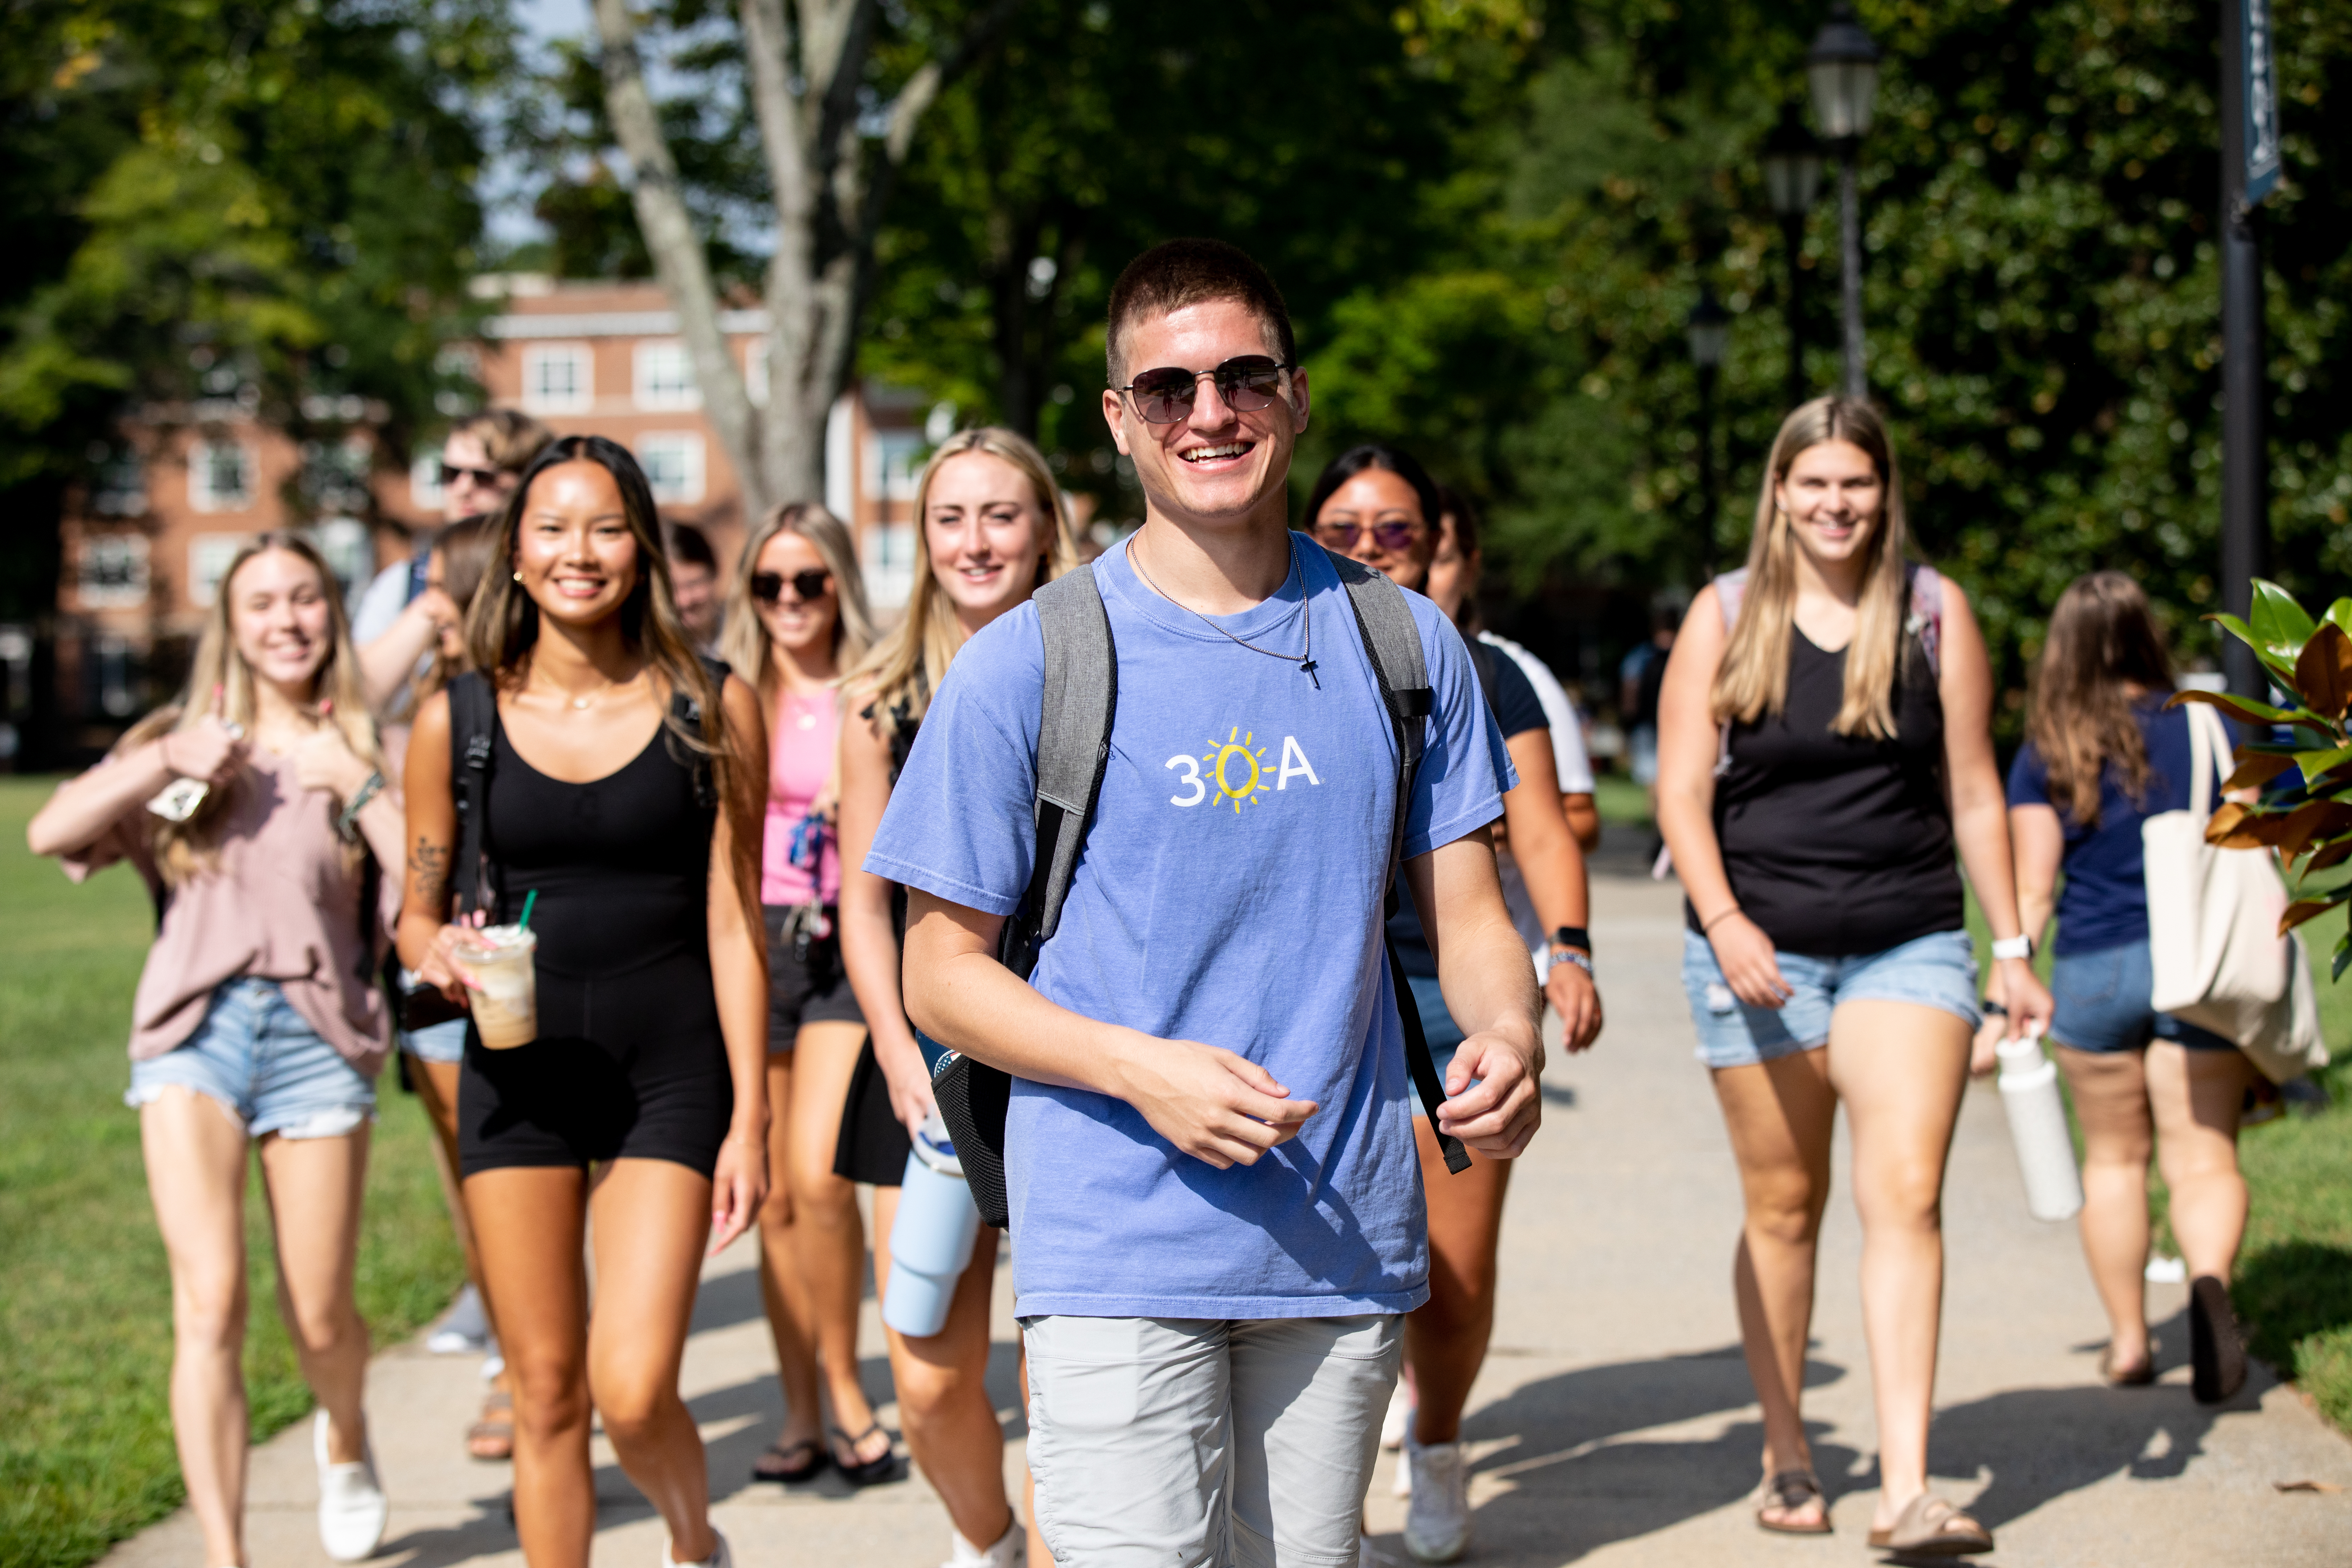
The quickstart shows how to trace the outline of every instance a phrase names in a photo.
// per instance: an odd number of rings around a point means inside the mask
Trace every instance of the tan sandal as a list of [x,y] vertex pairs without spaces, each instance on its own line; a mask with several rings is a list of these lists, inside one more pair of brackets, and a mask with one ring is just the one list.
[[467,1429],[465,1440],[469,1457],[486,1462],[509,1461],[513,1455],[515,1431],[510,1394],[494,1388],[485,1398],[478,1418]]
[[[1810,1468],[1801,1468],[1776,1472],[1765,1479],[1755,1515],[1757,1525],[1765,1531],[1798,1535],[1825,1535],[1832,1532],[1826,1496],[1817,1474]],[[1818,1523],[1794,1523],[1784,1518],[1778,1521],[1765,1518],[1768,1509],[1787,1516],[1817,1504],[1822,1512]]]
[[1924,1491],[1903,1509],[1893,1527],[1870,1531],[1867,1540],[1870,1547],[1924,1556],[1957,1556],[1993,1551],[1993,1537],[1981,1524],[1946,1500]]

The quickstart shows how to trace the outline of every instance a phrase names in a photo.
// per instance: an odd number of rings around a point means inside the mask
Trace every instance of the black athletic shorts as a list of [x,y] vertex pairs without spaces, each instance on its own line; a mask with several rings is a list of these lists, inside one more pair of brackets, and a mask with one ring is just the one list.
[[767,932],[770,985],[768,1047],[772,1053],[793,1050],[800,1028],[807,1023],[841,1022],[861,1025],[865,1022],[840,957],[837,914],[830,909],[826,911],[835,934],[810,944],[806,961],[794,959],[793,940],[783,933],[792,906],[763,906]]

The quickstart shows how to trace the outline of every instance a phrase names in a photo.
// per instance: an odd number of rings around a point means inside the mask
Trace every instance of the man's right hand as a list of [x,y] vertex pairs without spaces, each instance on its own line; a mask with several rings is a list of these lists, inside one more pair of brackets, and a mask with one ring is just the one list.
[[1118,1066],[1118,1097],[1135,1107],[1157,1132],[1181,1152],[1220,1169],[1255,1164],[1262,1153],[1294,1137],[1318,1108],[1315,1102],[1289,1100],[1288,1091],[1260,1066],[1230,1050],[1188,1041],[1166,1041],[1138,1037],[1142,1047],[1123,1056]]

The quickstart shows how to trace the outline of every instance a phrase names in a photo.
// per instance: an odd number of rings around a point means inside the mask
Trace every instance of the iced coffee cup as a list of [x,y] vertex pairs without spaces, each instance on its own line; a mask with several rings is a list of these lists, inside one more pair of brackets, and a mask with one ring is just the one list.
[[460,952],[460,963],[478,988],[470,991],[471,1012],[484,1047],[505,1050],[528,1044],[537,1038],[535,973],[536,933],[518,924],[485,927],[470,934]]

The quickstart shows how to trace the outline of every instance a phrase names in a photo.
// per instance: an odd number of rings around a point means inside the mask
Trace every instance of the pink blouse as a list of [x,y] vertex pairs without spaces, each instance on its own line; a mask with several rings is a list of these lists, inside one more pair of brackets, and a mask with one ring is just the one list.
[[836,840],[832,825],[827,824],[814,877],[791,860],[793,833],[834,775],[842,710],[839,693],[828,688],[810,694],[784,693],[779,703],[770,733],[770,781],[763,844],[761,902],[770,905],[805,905],[814,895],[827,907],[837,903],[841,877]]
[[331,793],[300,788],[292,760],[257,749],[233,784],[219,822],[216,867],[165,892],[154,857],[154,819],[142,810],[123,818],[80,853],[60,857],[65,871],[77,882],[119,860],[128,860],[167,903],[134,996],[130,1054],[134,1060],[157,1058],[188,1040],[202,1022],[215,987],[239,976],[277,981],[290,1005],[355,1068],[373,1078],[385,1061],[390,1023],[375,973],[383,939],[399,908],[400,879],[395,873],[380,877],[377,908],[362,916],[366,862],[349,863],[333,825],[339,808]]

